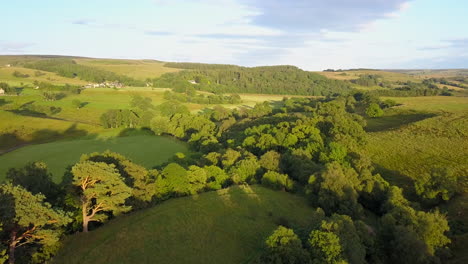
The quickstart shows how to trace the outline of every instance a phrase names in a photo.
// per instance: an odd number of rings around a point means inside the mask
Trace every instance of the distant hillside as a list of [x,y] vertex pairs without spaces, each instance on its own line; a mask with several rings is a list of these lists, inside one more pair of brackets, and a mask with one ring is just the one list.
[[193,89],[217,93],[252,93],[275,94],[324,96],[349,92],[352,88],[350,83],[337,80],[329,79],[316,73],[304,71],[294,66],[285,65],[279,66],[245,67],[229,65],[218,65],[196,64],[181,63],[168,65],[188,68],[191,70],[186,70],[175,73],[166,73],[152,82],[155,87],[170,87],[182,92],[188,89]]

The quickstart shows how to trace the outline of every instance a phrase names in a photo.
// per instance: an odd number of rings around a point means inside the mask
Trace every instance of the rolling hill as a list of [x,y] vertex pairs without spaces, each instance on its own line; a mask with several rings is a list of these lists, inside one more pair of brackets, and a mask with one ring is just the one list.
[[304,199],[285,192],[279,192],[257,186],[234,186],[230,188],[194,196],[172,199],[152,208],[136,212],[111,221],[100,228],[87,234],[80,233],[70,237],[64,242],[64,246],[54,259],[53,263],[67,263],[71,264],[86,263],[161,263],[195,263],[205,264],[214,263],[247,263],[261,253],[266,237],[280,224],[289,224],[295,227],[306,228],[314,216],[314,210],[308,206]]

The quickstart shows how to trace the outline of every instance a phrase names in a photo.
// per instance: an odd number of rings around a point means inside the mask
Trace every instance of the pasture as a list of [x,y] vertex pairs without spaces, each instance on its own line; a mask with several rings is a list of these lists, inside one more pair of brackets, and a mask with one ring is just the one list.
[[170,138],[151,135],[135,135],[126,137],[94,138],[87,138],[64,141],[58,141],[49,143],[26,146],[0,156],[0,182],[3,181],[7,170],[12,167],[19,168],[30,162],[37,161],[45,162],[53,176],[54,182],[60,182],[62,176],[67,166],[72,165],[77,162],[82,154],[97,152],[101,152],[108,150],[119,153],[129,158],[135,162],[147,168],[151,168],[166,161],[178,152],[187,153],[188,151],[185,144]]
[[338,72],[315,72],[317,73],[331,79],[345,80],[349,80],[358,79],[362,75],[378,75],[382,76],[385,80],[393,82],[400,81],[405,81],[420,82],[423,80],[415,77],[405,73],[393,72],[382,70],[366,70],[349,70]]
[[312,221],[314,215],[314,211],[303,198],[284,192],[275,191],[257,186],[234,186],[229,188],[193,196],[173,199],[162,203],[152,208],[139,211],[113,220],[96,230],[87,234],[77,234],[70,237],[64,242],[64,246],[54,259],[53,263],[67,263],[71,264],[86,263],[195,263],[205,264],[214,263],[247,263],[259,254],[264,246],[265,238],[281,223],[288,223],[296,229],[306,228]]
[[82,65],[89,66],[113,72],[140,80],[145,80],[148,78],[153,79],[165,73],[174,72],[180,71],[179,69],[164,67],[164,62],[157,61],[151,60],[131,60],[97,59],[84,59],[76,59],[77,63]]
[[[383,117],[368,119],[368,143],[366,149],[377,169],[390,183],[404,188],[407,197],[411,199],[417,199],[414,187],[414,180],[436,168],[451,168],[462,173],[468,169],[468,98],[456,97],[415,97],[411,98],[391,98],[403,105],[387,110]],[[468,196],[465,194],[454,198],[450,201],[442,204],[439,208],[443,213],[447,213],[452,227],[457,230],[466,230],[468,219],[466,208],[468,201]],[[465,231],[454,231],[453,239],[451,247],[455,259],[454,263],[465,263],[468,258],[466,247],[468,236]]]

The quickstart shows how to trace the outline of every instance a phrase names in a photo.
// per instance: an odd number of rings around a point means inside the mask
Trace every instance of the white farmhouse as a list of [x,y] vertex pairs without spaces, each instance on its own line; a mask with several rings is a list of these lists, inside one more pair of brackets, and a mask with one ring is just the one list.
[[5,94],[5,90],[1,88],[0,89],[0,96]]

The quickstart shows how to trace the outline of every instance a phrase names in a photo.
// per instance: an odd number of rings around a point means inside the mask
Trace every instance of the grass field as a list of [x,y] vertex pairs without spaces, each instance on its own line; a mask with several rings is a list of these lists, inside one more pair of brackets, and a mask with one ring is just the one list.
[[137,79],[141,80],[145,80],[148,78],[153,79],[165,73],[171,72],[175,72],[179,71],[179,69],[164,67],[164,62],[155,61],[151,60],[123,60],[101,59],[76,59],[77,63],[80,64],[97,68],[105,70],[110,71]]
[[[414,180],[424,173],[429,173],[431,169],[439,167],[445,168],[468,168],[468,98],[456,97],[407,97],[403,98],[392,98],[402,105],[386,111],[384,117],[369,119],[367,128],[369,132],[367,150],[376,166],[378,172],[384,173],[385,177],[390,183],[404,188],[406,195],[412,199],[416,199],[414,188]],[[466,210],[468,203],[468,195],[465,194],[441,205],[440,210],[448,215],[449,222],[461,222],[464,226],[468,226],[468,214]],[[466,249],[468,241],[468,233],[453,235],[451,249],[456,263],[466,263],[468,256]]]
[[382,97],[383,100],[387,99],[391,99],[395,101],[399,104],[402,104],[396,108],[409,109],[418,111],[431,112],[459,112],[468,110],[468,97],[442,96],[429,96],[421,97]]
[[81,233],[69,237],[64,243],[64,247],[55,258],[53,263],[67,263],[71,264],[86,263],[159,263],[163,264],[194,263],[206,264],[213,263],[247,263],[260,252],[268,235],[277,227],[279,222],[288,222],[294,227],[306,227],[311,221],[315,211],[308,206],[306,200],[288,193],[275,191],[257,186],[235,186],[230,188],[188,197],[172,199],[150,209],[139,211],[112,221],[96,230],[86,234]]
[[[44,71],[40,71],[45,75],[35,76],[35,73],[37,70],[19,67],[0,67],[0,82],[6,82],[13,86],[21,86],[21,83],[26,84],[32,85],[34,81],[51,83],[57,85],[63,85],[67,84],[74,85],[84,85],[88,83],[77,78],[68,78],[60,76],[55,73],[48,72]],[[20,78],[13,76],[13,72],[17,71],[21,73],[31,75],[27,78]]]
[[351,70],[353,71],[333,72],[316,72],[319,74],[331,79],[345,80],[349,80],[358,79],[362,75],[381,75],[385,80],[393,82],[400,81],[406,81],[421,82],[422,80],[408,74],[395,72],[391,72],[382,70]]
[[170,138],[151,135],[137,135],[133,136],[106,138],[108,139],[97,138],[63,141],[27,146],[5,154],[0,156],[0,182],[4,179],[5,173],[9,168],[14,167],[19,168],[32,161],[44,161],[48,166],[49,170],[53,175],[54,181],[59,182],[68,165],[72,165],[77,162],[82,154],[94,152],[102,152],[106,150],[110,150],[124,155],[131,159],[135,162],[148,168],[158,165],[166,161],[177,152],[188,152],[187,148],[184,143],[175,140]]
[[392,72],[403,73],[408,74],[417,78],[422,78],[420,79],[429,78],[442,78],[447,77],[464,76],[468,76],[468,69],[441,69],[437,70],[425,69],[421,69],[419,70],[392,70]]

